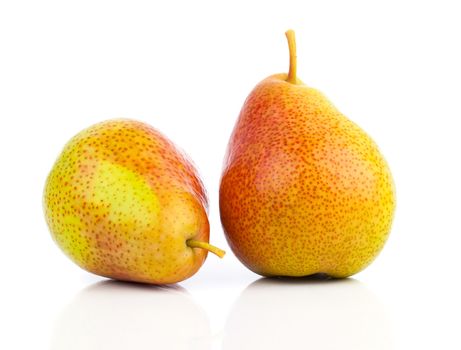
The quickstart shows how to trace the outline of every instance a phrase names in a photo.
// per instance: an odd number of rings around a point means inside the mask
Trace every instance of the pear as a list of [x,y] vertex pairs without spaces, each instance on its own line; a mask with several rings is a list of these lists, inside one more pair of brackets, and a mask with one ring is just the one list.
[[395,193],[393,180],[388,166],[375,143],[364,131],[338,111],[321,92],[304,84],[296,75],[296,49],[294,32],[290,30],[286,32],[290,54],[289,74],[273,74],[258,84],[246,99],[228,145],[220,187],[220,212],[222,224],[231,249],[243,264],[253,271],[264,276],[303,276],[323,274],[338,278],[348,277],[360,271],[372,262],[383,247],[389,235],[395,207]]
[[209,224],[207,214],[207,199],[204,187],[191,162],[161,133],[144,123],[132,120],[118,119],[103,122],[85,129],[70,140],[56,161],[47,179],[44,192],[44,208],[46,220],[53,238],[67,256],[82,268],[95,274],[115,279],[154,284],[166,284],[179,282],[193,275],[202,265],[209,250],[222,258],[223,251],[209,244]]

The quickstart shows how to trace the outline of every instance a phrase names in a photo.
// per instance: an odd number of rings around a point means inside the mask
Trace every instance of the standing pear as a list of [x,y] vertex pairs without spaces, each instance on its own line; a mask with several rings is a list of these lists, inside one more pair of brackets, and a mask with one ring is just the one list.
[[360,271],[372,262],[383,247],[389,235],[395,207],[395,194],[393,180],[388,166],[373,140],[359,127],[345,116],[319,91],[304,84],[296,75],[297,58],[294,32],[290,30],[286,32],[290,54],[290,66],[288,74],[271,75],[258,84],[246,99],[230,139],[220,186],[220,211],[222,223],[230,247],[243,264],[253,271],[264,276],[304,276],[321,273],[338,278],[350,276]]

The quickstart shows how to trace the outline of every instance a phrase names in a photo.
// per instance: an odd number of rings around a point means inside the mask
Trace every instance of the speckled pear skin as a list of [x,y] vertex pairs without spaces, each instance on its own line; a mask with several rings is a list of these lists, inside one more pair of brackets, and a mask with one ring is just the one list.
[[229,143],[220,186],[220,210],[223,227],[230,247],[243,264],[253,271],[264,276],[305,276],[318,273],[323,273],[338,278],[350,276],[360,271],[370,264],[381,250],[389,235],[395,207],[395,194],[393,181],[388,165],[371,138],[355,124],[339,112],[322,93],[305,85],[300,81],[296,84],[288,83],[286,74],[277,74],[269,77],[257,85],[245,102]]
[[207,250],[187,247],[186,240],[193,238],[208,243],[209,235],[206,193],[197,173],[190,161],[164,136],[152,127],[138,121],[119,119],[99,123],[81,132],[69,141],[54,165],[47,179],[44,194],[44,207],[46,219],[53,238],[66,254],[82,268],[95,274],[121,280],[158,284],[176,283],[190,277],[200,268],[206,257]]

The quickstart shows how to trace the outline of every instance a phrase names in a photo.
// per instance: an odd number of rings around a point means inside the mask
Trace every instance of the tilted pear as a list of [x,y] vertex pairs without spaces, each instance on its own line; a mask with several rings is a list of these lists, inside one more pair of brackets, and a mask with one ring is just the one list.
[[47,179],[44,194],[45,216],[54,240],[71,259],[81,267],[96,274],[116,279],[156,284],[175,283],[190,277],[200,268],[209,250],[222,257],[225,252],[208,244],[209,234],[206,193],[197,173],[191,163],[168,139],[155,129],[141,122],[130,120],[109,120],[95,125],[81,132],[71,139],[58,158]]

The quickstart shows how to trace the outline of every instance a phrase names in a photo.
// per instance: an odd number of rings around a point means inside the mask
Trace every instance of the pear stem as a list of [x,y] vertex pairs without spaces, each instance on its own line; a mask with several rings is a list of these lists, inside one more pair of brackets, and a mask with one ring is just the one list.
[[287,82],[295,84],[297,83],[297,78],[296,74],[297,68],[297,64],[296,47],[295,32],[291,29],[285,32],[285,34],[288,41],[289,51],[289,59],[290,57],[289,66],[289,70],[288,75]]
[[186,241],[186,245],[192,248],[198,248],[205,249],[213,253],[218,256],[218,257],[223,258],[225,254],[225,251],[210,244],[206,242],[190,239]]

